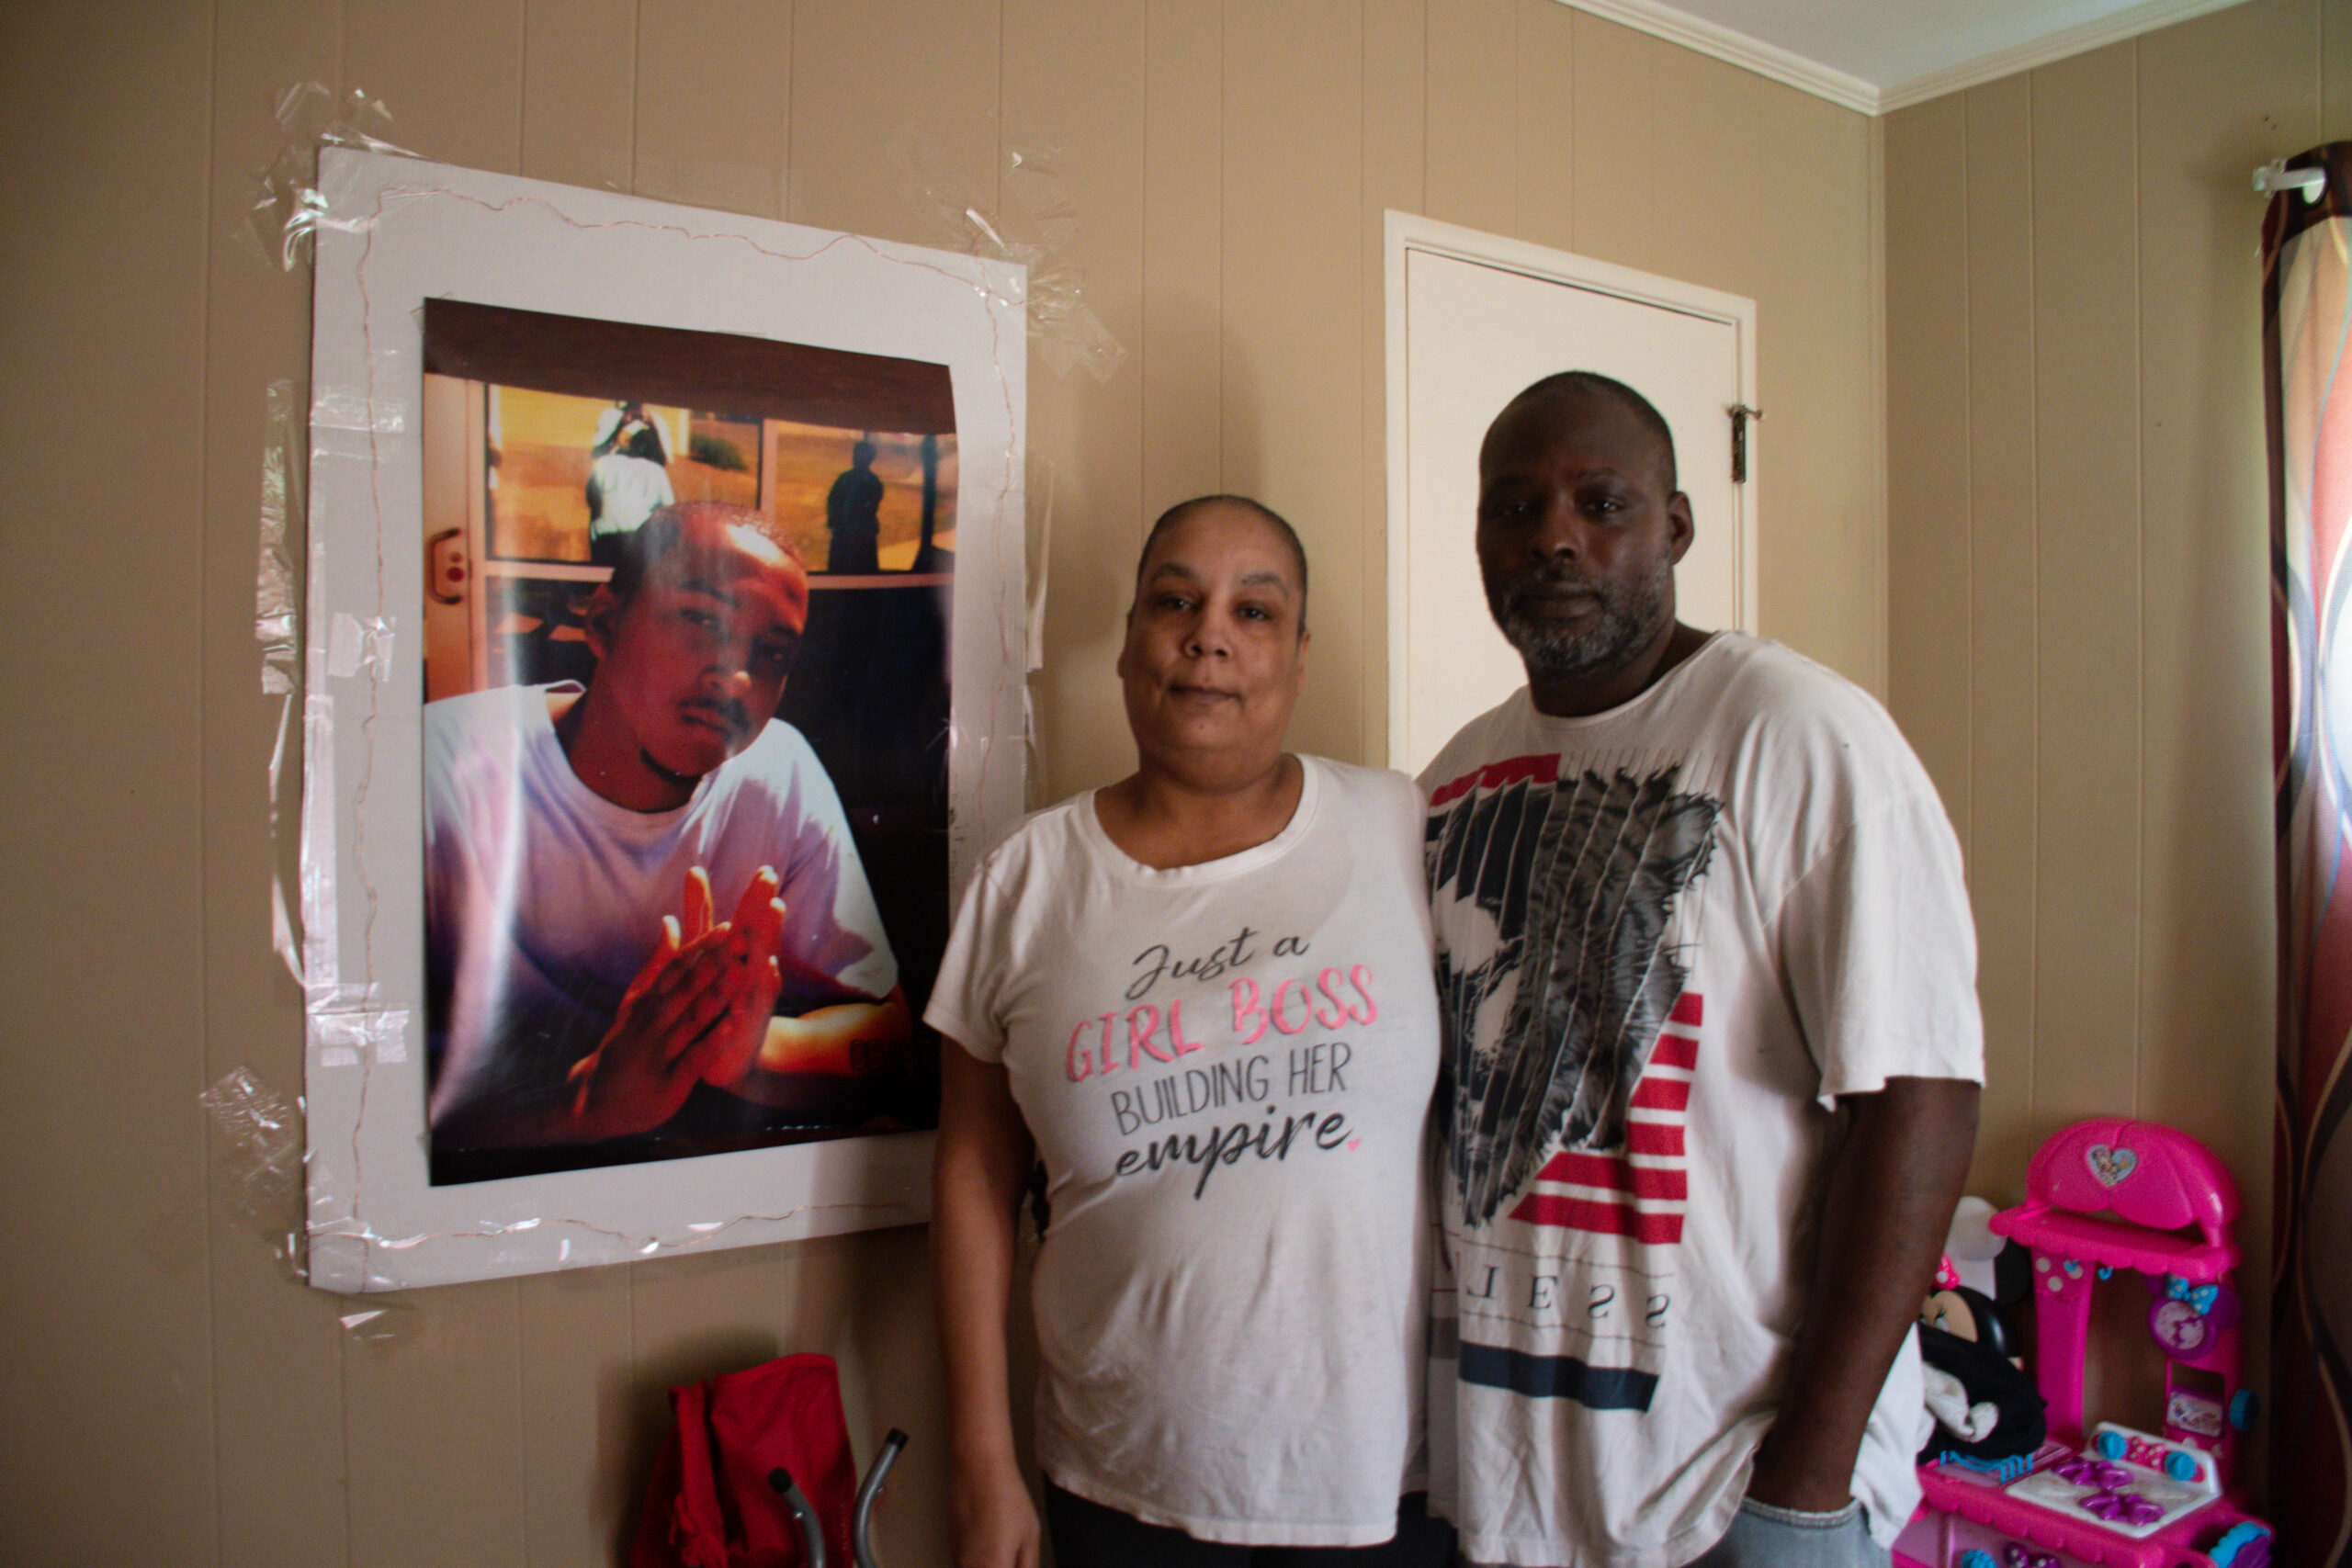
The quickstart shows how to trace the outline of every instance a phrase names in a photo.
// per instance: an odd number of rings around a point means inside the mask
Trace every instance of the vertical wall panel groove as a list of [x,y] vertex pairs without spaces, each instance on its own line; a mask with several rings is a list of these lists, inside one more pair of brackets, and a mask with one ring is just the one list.
[[[209,1506],[195,1525],[209,1537],[210,1562],[220,1563],[225,1550],[220,1425],[220,1306],[208,1235],[204,1250],[204,1411],[202,1472]],[[220,6],[207,5],[202,98],[199,107],[202,152],[198,209],[209,222],[218,209]],[[213,446],[216,389],[209,376],[209,351],[213,337],[215,255],[209,242],[201,249],[199,336],[208,354],[198,412],[198,449],[209,454]],[[212,697],[232,678],[209,637],[198,649],[198,757],[210,753],[221,727],[212,717]],[[199,604],[222,558],[209,530],[202,526],[219,498],[209,461],[199,470],[197,491],[198,527],[197,592]],[[216,976],[208,965],[199,965],[201,994],[192,1076],[201,1089],[215,1043]],[[198,901],[198,952],[209,953],[219,926],[211,897]],[[198,765],[197,818],[200,824],[210,820],[215,797],[209,773]],[[198,1169],[207,1191],[219,1176],[209,1138],[199,1145]]]
[[[1316,580],[1333,604],[1361,603],[1363,590],[1363,531],[1367,467],[1361,408],[1363,360],[1357,196],[1361,176],[1362,74],[1340,67],[1361,58],[1363,15],[1353,0],[1297,0],[1281,6],[1228,7],[1225,40],[1226,143],[1242,154],[1225,161],[1223,254],[1225,345],[1222,422],[1226,487],[1260,498],[1290,519],[1317,568]],[[1294,716],[1290,741],[1301,750],[1343,756],[1360,744],[1361,723],[1343,694],[1364,660],[1364,625],[1334,615],[1316,626],[1308,677],[1317,698]]]
[[2061,1119],[2130,1107],[2136,1073],[2140,701],[2136,355],[2121,350],[2134,342],[2136,247],[2132,46],[2125,42],[2032,72],[2038,580],[2058,612],[2039,624],[2039,686],[2037,1029],[2045,1046],[2034,1064],[2038,1111]]
[[1890,423],[1889,510],[1906,524],[1889,542],[1889,597],[1905,607],[1889,627],[1889,705],[1938,785],[1965,850],[1972,849],[1970,785],[1971,594],[1966,379],[1951,376],[1951,367],[1966,365],[1968,340],[1964,99],[1953,96],[1894,118],[1886,130],[1887,236],[1890,257],[1887,346]]
[[[1361,602],[1362,625],[1379,631],[1368,637],[1354,698],[1361,705],[1363,758],[1385,758],[1388,742],[1387,583],[1386,358],[1385,337],[1386,304],[1385,211],[1427,211],[1427,57],[1430,6],[1426,0],[1364,0],[1364,85],[1360,141],[1363,192],[1361,204],[1360,332],[1363,343],[1362,435],[1366,489],[1362,525],[1368,556]],[[1321,678],[1331,681],[1337,673],[1326,667]]]
[[589,187],[628,191],[636,188],[635,147],[641,16],[637,0],[526,0],[521,98],[522,172],[530,176]]
[[1515,236],[1564,250],[1576,250],[1576,188],[1577,14],[1555,0],[1521,0],[1512,16],[1511,84],[1516,106],[1511,164],[1516,174],[1509,231]]
[[2332,7],[2324,0],[2314,0],[2312,35],[2316,45],[2313,66],[2321,122],[2314,142],[2352,139],[2352,17],[2340,4]]
[[[631,105],[632,188],[641,196],[772,218],[788,217],[790,164],[786,156],[800,89],[793,74],[797,13],[791,0],[740,0],[716,6],[700,0],[639,0],[635,94]],[[891,171],[878,153],[880,141],[900,118],[877,115],[882,123],[858,125],[866,134],[841,149],[848,174],[888,195]],[[852,36],[839,40],[851,83],[864,85],[855,63],[871,43]],[[870,224],[881,217],[871,201],[858,212]],[[910,231],[899,217],[897,238],[932,238]]]
[[1079,215],[1068,258],[1085,274],[1087,301],[1130,355],[1117,376],[1102,383],[1080,367],[1058,371],[1039,353],[1030,362],[1031,470],[1052,475],[1055,494],[1033,502],[1032,515],[1049,503],[1054,516],[1046,611],[1047,642],[1069,652],[1032,682],[1039,710],[1041,752],[1097,779],[1126,767],[1124,709],[1113,666],[1132,558],[1145,518],[1145,384],[1142,377],[1148,193],[1145,101],[1148,71],[1148,0],[1008,0],[1004,28],[1007,46],[1002,127],[1011,142],[1053,149],[1064,190]]
[[[2027,79],[2019,76],[1962,94],[1968,346],[1961,366],[1969,416],[1970,636],[1969,651],[1969,869],[1979,936],[1979,987],[1985,1020],[1988,1073],[1977,1178],[2012,1187],[2037,1134],[2031,1127],[2036,1035],[2035,998],[2038,716],[2024,698],[2038,680],[2033,344],[2031,145]],[[1907,536],[1914,519],[1900,511],[1890,518],[1890,536]],[[1893,607],[1898,622],[1917,610],[1905,599]]]

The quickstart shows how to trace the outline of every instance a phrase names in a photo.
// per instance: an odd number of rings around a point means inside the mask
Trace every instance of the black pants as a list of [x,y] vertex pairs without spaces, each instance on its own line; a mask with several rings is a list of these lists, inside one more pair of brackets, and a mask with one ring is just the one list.
[[1451,1561],[1455,1538],[1452,1526],[1428,1516],[1425,1494],[1414,1493],[1400,1500],[1396,1536],[1388,1542],[1361,1547],[1252,1547],[1200,1541],[1173,1528],[1146,1523],[1122,1512],[1073,1495],[1048,1482],[1046,1487],[1046,1526],[1052,1541],[1057,1568],[1442,1568]]

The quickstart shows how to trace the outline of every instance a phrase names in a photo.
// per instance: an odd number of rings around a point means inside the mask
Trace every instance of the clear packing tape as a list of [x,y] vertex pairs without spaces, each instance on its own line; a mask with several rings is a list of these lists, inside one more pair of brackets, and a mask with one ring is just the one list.
[[1107,382],[1125,359],[1125,350],[1086,301],[1084,273],[1069,259],[1067,249],[1080,230],[1080,213],[1060,158],[1050,147],[1006,148],[1000,174],[1002,201],[995,207],[956,183],[937,147],[920,132],[907,128],[894,137],[889,152],[906,190],[934,223],[936,244],[987,259],[1014,262],[1028,268],[1027,331],[1048,366],[1060,375],[1080,367],[1099,382]]
[[[268,385],[260,480],[255,618],[262,694],[278,705],[267,772],[276,868],[271,883],[273,947],[303,993],[309,1047],[306,1100],[271,1089],[244,1067],[226,1075],[199,1099],[221,1142],[215,1200],[291,1274],[338,1291],[387,1288],[372,1259],[451,1241],[493,1248],[543,1228],[571,1238],[540,1244],[560,1267],[583,1255],[610,1259],[618,1246],[639,1257],[705,1247],[733,1231],[796,1222],[808,1210],[878,1207],[852,1202],[775,1203],[764,1213],[727,1207],[650,1237],[557,1215],[484,1210],[455,1226],[382,1234],[347,1204],[338,1210],[321,1198],[320,1172],[339,1168],[346,1190],[362,1179],[363,1139],[340,1135],[347,1113],[364,1123],[379,1067],[393,1067],[401,1093],[418,1092],[424,1018],[377,983],[369,954],[380,891],[349,867],[363,863],[371,777],[336,779],[337,726],[365,735],[383,717],[389,682],[415,680],[420,620],[381,593],[387,541],[379,513],[375,530],[377,590],[369,605],[334,604],[321,595],[328,561],[306,529],[311,495],[356,461],[371,462],[379,441],[413,439],[417,411],[383,393],[372,376],[310,388],[292,376]],[[979,290],[996,310],[1018,310],[1037,352],[1052,367],[1109,378],[1125,355],[1083,299],[1083,278],[1056,251],[1076,230],[1064,179],[1040,156],[1012,152],[1002,185],[1012,216],[1000,218],[933,180],[918,186],[956,251],[1030,268],[1025,289],[999,269]],[[246,231],[257,257],[290,272],[315,256],[322,231],[375,237],[386,209],[337,208],[319,176],[320,152],[330,146],[414,158],[389,140],[392,117],[377,98],[304,82],[279,95],[274,113],[285,134],[279,153],[255,179]],[[1042,662],[1043,542],[1049,537],[1054,471],[1041,460],[1007,476],[1027,494],[1023,533],[1036,573],[996,615],[1003,647],[999,666],[1014,684]],[[394,1303],[345,1314],[343,1325],[357,1341],[395,1345],[413,1330],[415,1312]],[[1024,755],[1032,733],[1007,733],[1025,714],[998,729],[997,754]],[[989,754],[989,737],[956,729],[948,739]],[[908,168],[926,163],[919,145],[902,138]],[[421,182],[407,197],[450,195]],[[357,1270],[333,1259],[365,1257]]]
[[[303,1278],[305,1258],[303,1125],[300,1100],[266,1084],[247,1067],[227,1072],[198,1098],[219,1141],[210,1173],[216,1203],[241,1229],[258,1238],[284,1276],[298,1282]],[[364,1304],[339,1302],[334,1310],[338,1326],[352,1342],[385,1356],[420,1336],[425,1319],[417,1306],[401,1299],[379,1298]],[[142,1239],[169,1272],[176,1274],[195,1259],[179,1254],[194,1247],[185,1217],[175,1213]]]
[[294,85],[278,95],[274,114],[282,132],[280,150],[271,164],[255,177],[244,234],[254,251],[289,272],[309,259],[317,228],[328,207],[317,182],[318,151],[324,146],[345,146],[413,157],[376,132],[391,130],[391,115],[381,102],[357,88],[340,95],[316,80]]
[[250,1069],[240,1067],[228,1073],[199,1095],[199,1102],[224,1146],[210,1168],[218,1199],[242,1227],[260,1237],[284,1269],[299,1275],[302,1260],[303,1123],[299,1100],[263,1083]]

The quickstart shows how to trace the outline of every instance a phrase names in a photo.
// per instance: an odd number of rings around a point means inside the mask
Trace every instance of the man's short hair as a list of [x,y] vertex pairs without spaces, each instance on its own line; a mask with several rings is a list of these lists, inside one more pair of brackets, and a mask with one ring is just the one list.
[[1136,592],[1140,592],[1144,567],[1163,533],[1200,511],[1216,506],[1236,507],[1254,514],[1274,531],[1293,558],[1299,583],[1299,624],[1302,634],[1306,630],[1308,574],[1307,558],[1301,541],[1291,525],[1272,509],[1253,499],[1226,492],[1200,496],[1178,502],[1162,513],[1148,531],[1138,557],[1136,571]]
[[[1667,491],[1670,493],[1679,489],[1679,476],[1673,435],[1666,420],[1645,396],[1625,383],[1600,373],[1587,370],[1569,370],[1546,376],[1520,391],[1505,407],[1504,415],[1524,403],[1568,392],[1613,400],[1655,435],[1663,448],[1666,466]],[[1504,416],[1498,413],[1496,423]]]
[[707,500],[671,503],[656,508],[640,526],[622,536],[617,558],[607,585],[616,605],[626,608],[642,584],[646,572],[676,550],[684,537],[688,521],[710,515],[725,525],[750,526],[806,573],[806,564],[796,545],[762,513],[730,503]]

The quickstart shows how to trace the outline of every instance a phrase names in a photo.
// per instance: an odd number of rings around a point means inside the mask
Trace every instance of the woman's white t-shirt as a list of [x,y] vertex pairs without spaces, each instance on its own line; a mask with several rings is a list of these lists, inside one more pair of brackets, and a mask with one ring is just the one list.
[[1418,790],[1403,776],[1304,757],[1304,788],[1292,821],[1273,840],[1226,859],[1162,872],[1134,862],[1102,832],[1091,792],[1032,817],[984,862],[966,893],[925,1019],[979,1059],[1003,1065],[1046,1172],[1049,1213],[1033,1280],[1042,1368],[1037,1397],[1039,1458],[1049,1478],[1077,1495],[1206,1540],[1266,1545],[1361,1545],[1390,1538],[1399,1492],[1419,1482],[1426,1235],[1422,1134],[1439,1054]]

